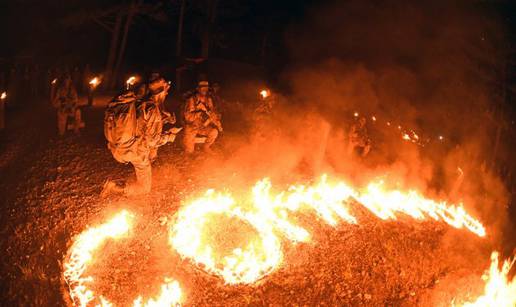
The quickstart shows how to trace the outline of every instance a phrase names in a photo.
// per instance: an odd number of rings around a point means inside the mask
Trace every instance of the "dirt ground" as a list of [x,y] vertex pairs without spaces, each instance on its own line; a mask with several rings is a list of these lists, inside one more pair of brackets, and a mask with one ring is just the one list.
[[[122,208],[135,212],[136,222],[133,236],[128,239],[106,243],[95,256],[100,260],[88,271],[99,281],[93,290],[120,304],[129,304],[140,294],[146,297],[155,296],[165,276],[178,280],[184,292],[184,305],[191,306],[412,306],[448,306],[452,301],[466,298],[482,288],[480,276],[489,265],[489,255],[493,247],[486,242],[465,231],[456,230],[436,222],[415,223],[407,217],[395,222],[381,221],[364,210],[356,210],[360,225],[346,224],[333,228],[322,222],[303,224],[314,236],[311,243],[294,245],[285,242],[283,266],[253,285],[227,286],[221,279],[206,273],[187,260],[183,260],[167,244],[168,221],[186,196],[206,190],[221,180],[215,172],[197,167],[205,157],[185,158],[177,143],[162,148],[155,166],[153,191],[149,196],[136,198],[114,197],[102,199],[98,196],[106,178],[123,181],[134,176],[131,167],[117,163],[106,148],[102,132],[103,109],[84,109],[87,126],[80,136],[69,135],[63,138],[56,137],[55,114],[42,100],[37,107],[15,111],[9,119],[0,143],[0,199],[1,300],[3,305],[30,306],[58,306],[70,303],[66,286],[62,279],[62,265],[73,238],[89,226],[99,224]],[[313,220],[315,216],[303,218]]]

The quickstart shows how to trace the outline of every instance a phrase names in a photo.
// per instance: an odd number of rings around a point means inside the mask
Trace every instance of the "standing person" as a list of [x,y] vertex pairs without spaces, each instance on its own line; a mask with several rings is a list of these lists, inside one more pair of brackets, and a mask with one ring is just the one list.
[[361,156],[364,157],[368,154],[371,148],[371,143],[369,138],[367,129],[366,124],[366,117],[360,117],[352,126],[349,133],[348,154],[351,155],[358,149],[361,151]]
[[57,110],[57,122],[59,135],[63,136],[67,128],[68,117],[73,117],[74,119],[73,128],[75,133],[78,134],[82,123],[81,112],[78,106],[78,97],[77,92],[69,75],[65,75],[65,77],[57,81],[58,83],[57,89],[54,97],[53,98],[53,105]]
[[169,142],[173,142],[178,130],[163,131],[163,121],[156,102],[168,94],[169,85],[164,79],[160,78],[149,84],[149,96],[139,99],[134,91],[128,90],[111,101],[106,109],[104,121],[104,133],[108,142],[107,146],[116,160],[121,163],[131,163],[135,169],[136,183],[120,187],[113,181],[107,180],[101,193],[102,198],[112,193],[122,193],[128,195],[138,195],[150,193],[152,184],[152,173],[151,162],[157,157],[157,148]]
[[266,139],[267,135],[267,132],[273,130],[274,125],[272,122],[274,108],[276,104],[276,94],[273,94],[269,89],[265,89],[260,92],[260,96],[255,108],[252,114],[253,126],[253,135],[261,139]]
[[205,152],[211,152],[210,148],[217,138],[220,131],[222,131],[222,127],[219,114],[216,112],[212,98],[208,95],[209,89],[209,85],[208,81],[200,81],[197,88],[196,92],[191,96],[187,100],[183,111],[183,115],[185,123],[185,132],[183,140],[185,152],[189,154],[193,153],[195,149],[196,138],[198,135],[206,137],[203,148]]

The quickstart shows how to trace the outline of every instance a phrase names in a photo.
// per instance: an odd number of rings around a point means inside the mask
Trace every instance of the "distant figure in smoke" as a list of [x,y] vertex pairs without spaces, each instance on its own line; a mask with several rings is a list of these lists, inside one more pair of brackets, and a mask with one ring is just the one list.
[[105,112],[104,125],[104,132],[108,143],[107,145],[115,159],[120,163],[132,163],[136,174],[136,183],[120,187],[113,181],[107,180],[100,196],[104,197],[112,193],[122,193],[128,195],[139,195],[149,193],[151,189],[152,179],[151,163],[157,156],[158,147],[175,140],[176,135],[181,129],[173,128],[168,132],[163,132],[163,121],[157,103],[168,95],[169,85],[162,77],[149,83],[149,95],[139,98],[134,91],[129,90],[114,98],[109,104]]
[[60,137],[64,135],[67,128],[67,124],[69,117],[74,119],[72,126],[75,133],[78,134],[82,124],[82,120],[81,111],[78,107],[78,95],[70,76],[68,75],[58,81],[59,83],[54,97],[53,98],[53,105],[57,110],[57,124]]
[[273,115],[273,110],[277,102],[276,95],[272,93],[269,89],[265,89],[259,92],[259,99],[254,109],[252,115],[253,127],[253,135],[261,139],[266,139],[267,133],[271,131],[275,125],[271,122]]
[[195,149],[195,145],[198,136],[202,136],[205,137],[203,148],[205,152],[211,152],[210,148],[217,138],[220,131],[222,131],[222,127],[220,119],[220,115],[216,112],[212,98],[209,94],[209,85],[208,81],[200,81],[195,93],[187,99],[183,112],[185,124],[185,132],[183,140],[185,152],[189,154],[193,153]]
[[366,117],[360,117],[352,126],[349,133],[348,154],[351,155],[357,151],[358,149],[362,157],[367,156],[371,148],[371,143],[369,138],[367,129],[366,124]]

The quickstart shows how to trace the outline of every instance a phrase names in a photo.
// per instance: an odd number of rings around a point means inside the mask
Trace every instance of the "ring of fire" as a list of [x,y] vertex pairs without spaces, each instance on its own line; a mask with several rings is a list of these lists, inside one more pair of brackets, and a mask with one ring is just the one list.
[[[70,296],[74,305],[82,306],[86,306],[96,298],[95,293],[87,288],[87,284],[93,282],[92,276],[83,276],[89,264],[92,260],[92,254],[106,239],[118,239],[127,236],[132,225],[133,215],[123,210],[107,222],[96,227],[89,228],[78,235],[69,251],[69,255],[64,265],[65,270],[63,274],[70,291]],[[178,282],[166,277],[164,277],[165,282],[161,287],[161,295],[155,300],[150,298],[143,306],[141,296],[134,300],[133,304],[135,307],[146,306],[171,306],[180,304],[181,294],[181,290]],[[96,306],[113,306],[104,296],[99,296],[97,301],[101,302]]]
[[[268,274],[278,266],[281,261],[282,255],[279,239],[275,235],[271,226],[254,214],[241,210],[231,197],[219,194],[215,195],[211,189],[206,194],[178,212],[177,220],[170,232],[169,242],[182,256],[192,259],[198,264],[202,264],[206,270],[222,277],[228,284],[251,283]],[[222,263],[218,264],[213,255],[213,250],[211,246],[202,242],[201,237],[203,229],[209,221],[205,218],[211,214],[223,214],[227,216],[236,218],[252,226],[258,233],[260,240],[251,241],[245,248],[235,248],[231,254],[223,257]]]

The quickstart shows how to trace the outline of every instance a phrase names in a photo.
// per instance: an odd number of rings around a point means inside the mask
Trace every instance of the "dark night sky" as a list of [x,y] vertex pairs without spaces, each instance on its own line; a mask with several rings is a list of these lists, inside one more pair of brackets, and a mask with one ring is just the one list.
[[[109,41],[109,33],[91,20],[75,24],[65,24],[65,18],[78,14],[86,14],[96,9],[106,8],[114,4],[123,3],[128,1],[108,1],[48,0],[44,1],[28,0],[3,1],[0,5],[2,27],[2,34],[4,45],[0,52],[0,57],[8,59],[17,56],[33,56],[50,64],[57,59],[68,61],[79,61],[87,59],[101,65],[105,59]],[[282,36],[286,26],[300,19],[313,1],[234,1],[220,0],[219,4],[217,38],[211,53],[215,57],[230,58],[250,62],[257,62],[261,41],[264,31],[271,32],[271,45],[282,47]],[[178,6],[177,1],[168,1],[146,0],[148,4],[164,3],[159,11],[167,19],[157,20],[152,17],[140,15],[134,22],[130,32],[128,54],[129,62],[139,61],[143,58],[166,60],[175,49]],[[185,18],[184,56],[197,56],[199,47],[199,43],[195,34],[196,24],[194,8],[190,7]]]
[[[0,57],[7,66],[15,58],[19,61],[27,61],[25,57],[33,57],[34,61],[46,65],[72,65],[90,63],[98,69],[102,69],[107,57],[110,35],[105,29],[88,19],[83,22],[64,22],[72,16],[83,14],[122,3],[128,3],[128,0],[88,0],[11,0],[0,2],[0,29],[4,47],[0,49]],[[306,22],[319,7],[336,1],[294,0],[250,0],[246,1],[230,0],[219,0],[217,23],[214,43],[210,51],[210,57],[226,59],[257,65],[264,64],[275,69],[288,65],[293,47],[287,45],[287,41],[292,41],[290,29]],[[171,61],[174,57],[178,12],[178,0],[146,0],[145,3],[153,5],[162,4],[158,11],[163,18],[159,20],[147,15],[138,15],[131,28],[125,60],[126,65],[131,66],[142,64],[157,65]],[[516,4],[511,0],[491,1],[471,1],[471,5],[486,11],[486,14],[499,16],[498,20],[507,31],[507,42],[514,42],[516,37]],[[185,20],[183,56],[196,57],[200,52],[196,11],[191,3],[202,3],[202,0],[190,1]],[[264,33],[269,33],[267,44],[267,55],[264,61],[261,57],[261,45]],[[332,54],[333,50],[332,46],[325,46],[326,56],[347,56],[340,54]],[[381,5],[381,1],[370,1],[371,5]],[[305,46],[294,46],[302,50]],[[343,19],[342,26],[348,26]],[[376,32],[367,35],[381,35]]]

